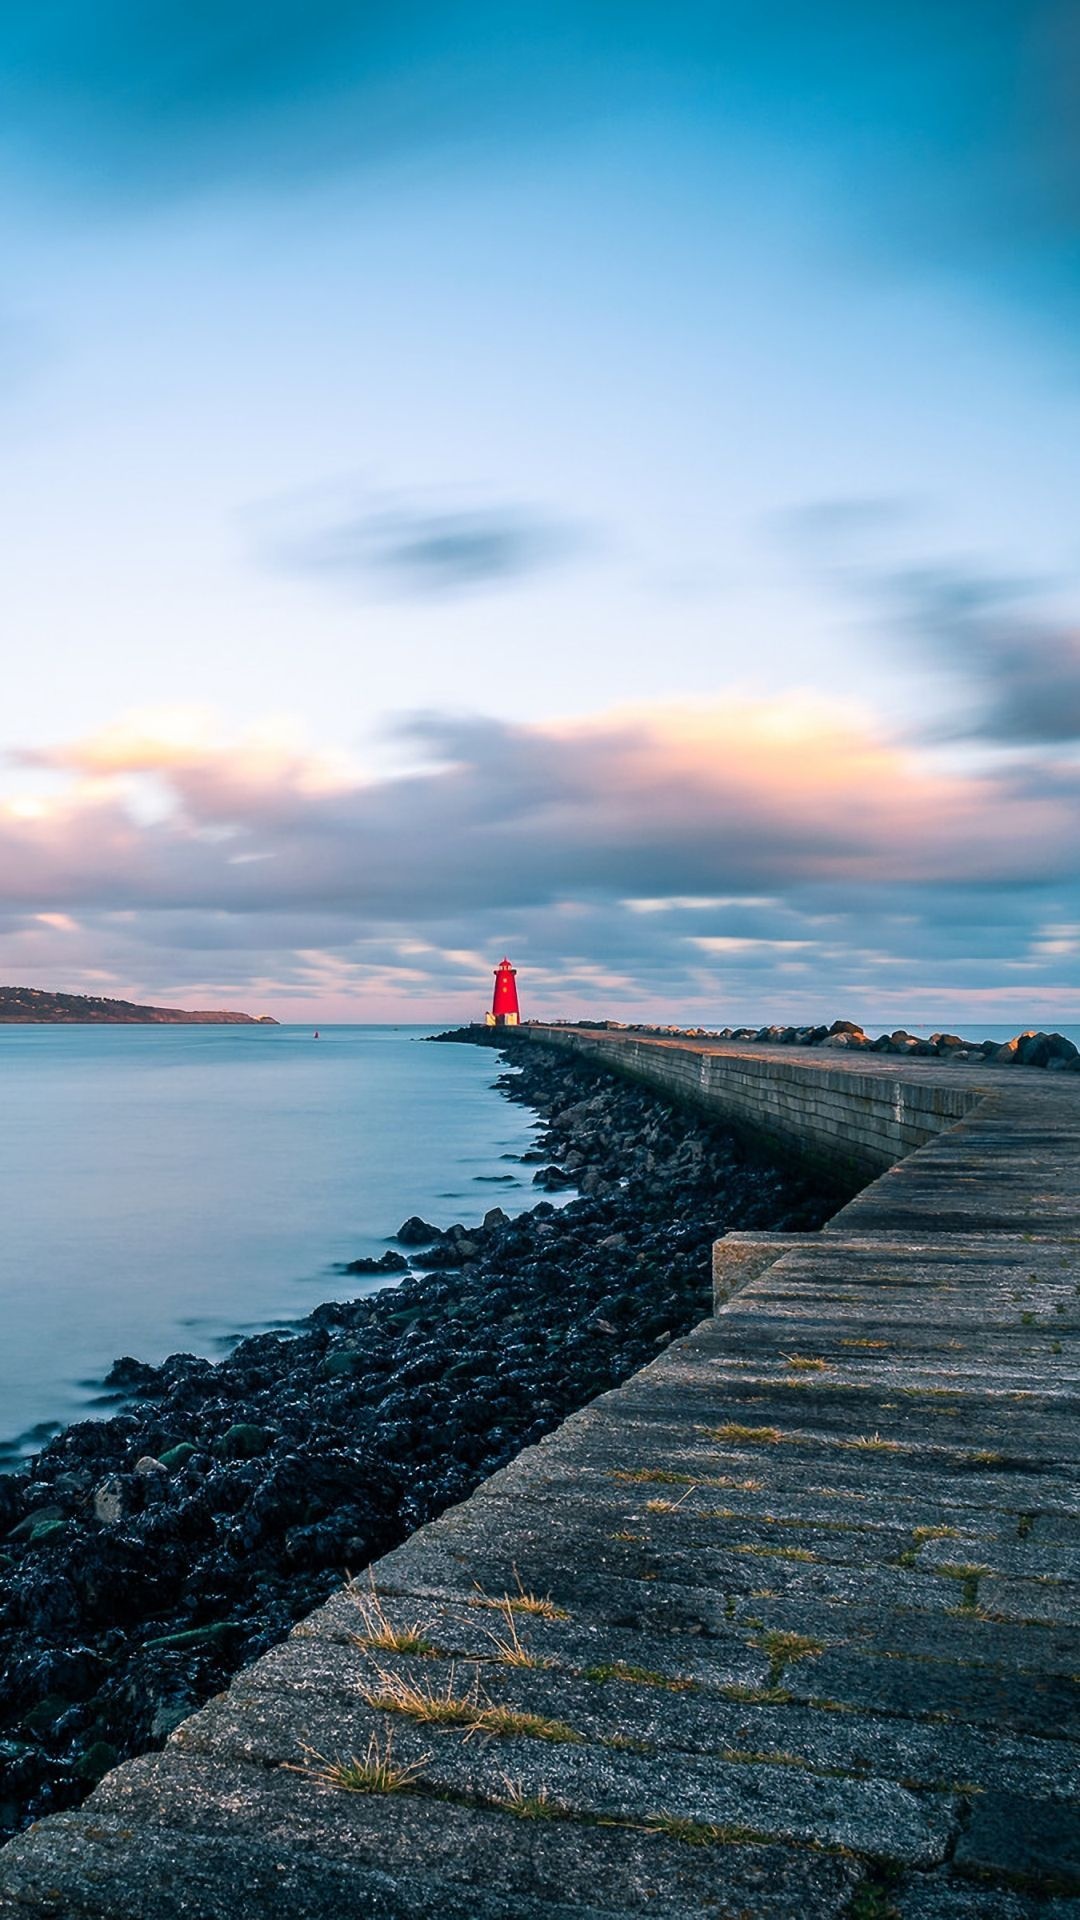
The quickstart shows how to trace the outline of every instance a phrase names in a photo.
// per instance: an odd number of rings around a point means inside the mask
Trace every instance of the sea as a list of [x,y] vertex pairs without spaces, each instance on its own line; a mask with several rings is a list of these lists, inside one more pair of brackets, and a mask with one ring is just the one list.
[[218,1359],[248,1333],[294,1324],[323,1301],[352,1298],[395,1281],[347,1276],[339,1268],[354,1257],[384,1254],[405,1217],[418,1213],[439,1227],[478,1220],[494,1204],[513,1214],[536,1203],[533,1168],[518,1157],[534,1142],[535,1115],[495,1091],[496,1055],[467,1045],[424,1045],[429,1028],[374,1026],[294,1026],[57,1026],[0,1026],[0,1470],[14,1466],[70,1421],[116,1410],[103,1393],[103,1377],[120,1354],[154,1363],[179,1350]]

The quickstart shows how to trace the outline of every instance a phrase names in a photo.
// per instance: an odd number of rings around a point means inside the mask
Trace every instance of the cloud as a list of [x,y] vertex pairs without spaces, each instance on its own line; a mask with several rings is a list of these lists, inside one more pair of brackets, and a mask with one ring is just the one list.
[[782,547],[825,582],[868,609],[878,629],[909,647],[912,640],[934,667],[953,681],[959,698],[943,713],[935,701],[922,735],[1038,750],[1066,747],[1080,740],[1080,625],[1049,609],[1055,585],[1050,580],[1002,578],[972,564],[911,558],[911,534],[917,511],[914,501],[869,498],[808,503],[774,518],[770,527]]
[[275,564],[337,578],[372,595],[399,595],[434,600],[507,584],[565,562],[588,544],[584,528],[518,505],[489,505],[464,508],[444,503],[328,504],[324,496],[310,495],[277,508],[274,517],[280,525],[263,542],[264,550]]
[[1080,740],[1080,627],[1070,628],[1029,610],[1036,588],[945,569],[915,569],[896,577],[891,585],[908,627],[944,667],[959,679],[966,697],[955,724],[956,732],[1009,746],[1059,746]]
[[[1077,778],[1045,783],[1022,766],[990,774],[943,774],[916,752],[891,745],[863,717],[818,701],[791,700],[609,715],[541,727],[427,714],[408,723],[427,764],[407,777],[373,779],[274,730],[231,740],[194,716],[134,716],[91,737],[17,757],[37,785],[0,803],[0,977],[69,987],[89,978],[157,998],[258,998],[259,1005],[450,1016],[484,1004],[490,953],[509,946],[526,971],[533,1008],[698,1009],[697,1018],[875,1004],[926,981],[931,962],[945,988],[1080,977],[1080,961],[1062,930],[1078,924]],[[147,780],[161,804],[142,805]]]

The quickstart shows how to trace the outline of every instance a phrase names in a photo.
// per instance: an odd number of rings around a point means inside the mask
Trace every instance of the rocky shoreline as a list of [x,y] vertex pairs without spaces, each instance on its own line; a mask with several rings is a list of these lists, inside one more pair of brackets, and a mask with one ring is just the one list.
[[[800,1179],[749,1157],[730,1134],[552,1048],[517,1048],[496,1086],[539,1112],[534,1179],[540,1191],[577,1190],[561,1208],[546,1200],[512,1221],[497,1207],[481,1223],[438,1233],[417,1219],[405,1223],[384,1259],[352,1266],[402,1279],[371,1297],[320,1306],[291,1332],[248,1337],[220,1364],[178,1354],[156,1368],[125,1358],[105,1382],[123,1401],[112,1419],[80,1423],[55,1438],[23,1471],[0,1478],[0,1839],[32,1818],[76,1804],[117,1760],[161,1743],[175,1725],[342,1582],[478,1484],[588,1400],[624,1379],[709,1310],[709,1246],[724,1229],[813,1229],[833,1204]],[[440,1038],[503,1046],[503,1037],[467,1030]]]

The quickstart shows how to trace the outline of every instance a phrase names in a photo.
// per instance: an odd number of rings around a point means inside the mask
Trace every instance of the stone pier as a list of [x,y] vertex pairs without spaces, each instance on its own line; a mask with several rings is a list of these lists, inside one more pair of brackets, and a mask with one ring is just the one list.
[[1080,1075],[579,1032],[549,1034],[820,1167],[849,1198],[819,1235],[730,1237],[717,1244],[715,1315],[364,1574],[173,1734],[164,1750],[117,1768],[78,1812],[48,1819],[0,1853],[0,1915],[95,1920],[624,1920],[1074,1920],[1080,1911],[1076,1336],[1080,1315]]

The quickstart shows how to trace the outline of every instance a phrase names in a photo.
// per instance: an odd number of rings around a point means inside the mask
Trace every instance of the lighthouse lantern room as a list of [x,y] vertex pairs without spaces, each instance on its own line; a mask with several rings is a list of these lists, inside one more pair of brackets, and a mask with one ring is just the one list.
[[495,986],[491,1013],[487,1017],[487,1024],[495,1026],[515,1026],[519,1024],[520,1016],[516,985],[516,970],[505,956],[494,971]]

